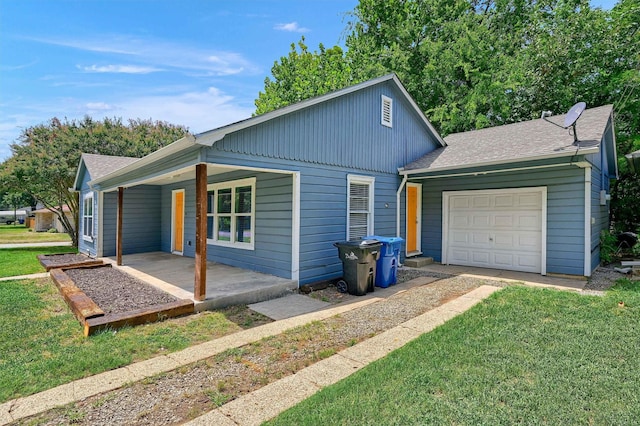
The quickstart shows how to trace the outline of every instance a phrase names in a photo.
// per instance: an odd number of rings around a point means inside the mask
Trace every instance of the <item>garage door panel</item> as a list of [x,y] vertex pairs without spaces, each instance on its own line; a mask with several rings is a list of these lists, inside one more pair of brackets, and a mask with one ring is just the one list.
[[493,222],[494,226],[499,227],[506,227],[510,228],[514,226],[514,219],[513,215],[505,214],[495,214],[494,217]]
[[469,260],[469,250],[452,249],[451,252],[451,256],[453,261],[452,263],[468,264]]
[[514,235],[510,233],[502,233],[500,234],[496,233],[494,239],[494,244],[496,248],[503,249],[510,249],[515,246]]
[[452,228],[469,228],[469,222],[471,218],[470,217],[466,215],[454,214],[451,219]]
[[495,200],[494,205],[497,208],[510,208],[514,206],[514,196],[509,194],[510,195],[501,195],[495,196]]
[[538,211],[534,214],[521,214],[517,215],[517,228],[522,229],[528,229],[541,230],[541,215]]
[[540,208],[540,193],[526,193],[518,195],[518,205],[522,208]]
[[452,209],[467,209],[471,207],[471,201],[472,200],[467,197],[454,197],[451,201],[451,205]]
[[487,247],[491,242],[491,236],[489,233],[485,232],[472,232],[471,235],[472,236],[471,241],[472,245],[475,246]]
[[469,242],[471,234],[467,232],[452,232],[452,241],[457,244],[466,244]]
[[509,253],[495,253],[494,256],[494,266],[496,266],[505,269],[510,269],[513,267],[514,263],[514,255]]
[[470,256],[474,264],[479,265],[484,265],[488,266],[490,265],[491,253],[487,251],[481,251],[475,250],[470,252]]
[[540,272],[542,261],[542,190],[521,192],[514,190],[514,192],[492,191],[478,191],[480,194],[451,195],[449,199],[447,251],[447,263],[533,272]]

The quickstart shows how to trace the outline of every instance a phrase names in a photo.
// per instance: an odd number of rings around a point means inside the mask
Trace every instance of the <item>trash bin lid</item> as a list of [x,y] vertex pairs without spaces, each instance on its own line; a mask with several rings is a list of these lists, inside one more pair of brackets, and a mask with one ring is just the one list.
[[367,236],[362,240],[376,240],[383,243],[387,244],[400,243],[404,242],[404,239],[400,237],[387,237],[375,235],[371,235],[373,236]]
[[372,245],[381,244],[381,243],[379,240],[375,239],[364,239],[358,243],[361,247],[364,246],[368,246]]
[[336,247],[351,247],[364,248],[372,246],[380,245],[382,244],[380,241],[372,239],[365,239],[367,240],[353,241],[349,241],[335,242],[333,245]]

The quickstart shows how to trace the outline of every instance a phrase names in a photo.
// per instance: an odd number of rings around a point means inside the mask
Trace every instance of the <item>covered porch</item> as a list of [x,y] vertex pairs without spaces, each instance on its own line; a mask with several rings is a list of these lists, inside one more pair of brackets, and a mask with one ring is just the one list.
[[296,281],[209,261],[206,262],[206,299],[199,301],[194,297],[194,277],[196,265],[193,258],[184,257],[163,252],[150,252],[122,256],[122,265],[118,266],[117,257],[105,257],[105,261],[135,277],[151,284],[179,298],[195,300],[195,311],[211,310],[231,305],[246,304],[254,303],[278,297],[298,288]]

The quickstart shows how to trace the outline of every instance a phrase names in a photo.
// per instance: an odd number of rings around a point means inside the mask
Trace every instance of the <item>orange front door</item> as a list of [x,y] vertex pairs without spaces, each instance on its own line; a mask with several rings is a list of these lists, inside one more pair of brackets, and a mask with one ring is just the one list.
[[421,188],[421,184],[407,184],[407,207],[406,216],[407,220],[406,231],[406,250],[408,255],[412,254],[416,254],[420,252],[420,241],[419,237],[420,231],[420,219],[419,214],[420,210]]
[[173,208],[172,251],[177,254],[182,254],[183,250],[184,224],[184,190],[173,191]]

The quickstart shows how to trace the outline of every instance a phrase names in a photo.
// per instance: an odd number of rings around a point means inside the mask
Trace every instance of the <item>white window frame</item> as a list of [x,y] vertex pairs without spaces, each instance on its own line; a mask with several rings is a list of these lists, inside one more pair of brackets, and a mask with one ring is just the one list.
[[[94,236],[94,224],[95,216],[94,212],[95,208],[93,191],[84,195],[83,199],[82,218],[82,238],[86,241],[93,242]],[[91,205],[91,213],[89,216],[87,213],[87,205]],[[87,221],[91,221],[91,226],[87,227]]]
[[381,124],[387,127],[392,128],[393,120],[393,99],[384,95],[381,95]]
[[347,215],[346,240],[352,240],[350,217],[352,212],[351,207],[351,184],[369,185],[369,190],[368,211],[354,211],[354,213],[368,213],[367,222],[367,230],[366,235],[374,235],[374,210],[375,178],[370,176],[352,175],[347,175]]
[[[207,211],[207,224],[209,217],[213,217],[213,238],[207,238],[207,244],[249,250],[254,250],[256,233],[255,226],[255,210],[256,188],[256,178],[245,179],[215,183],[207,185],[207,192],[215,191],[213,204],[211,212]],[[222,189],[231,189],[231,213],[224,213],[224,216],[229,216],[231,219],[230,229],[231,233],[230,237],[230,241],[217,240],[218,232],[218,218],[221,214],[218,214],[218,199],[217,192]],[[237,188],[251,186],[251,213],[235,213],[235,194]],[[235,237],[236,221],[238,216],[250,216],[251,228],[252,235],[250,243],[235,241]]]

